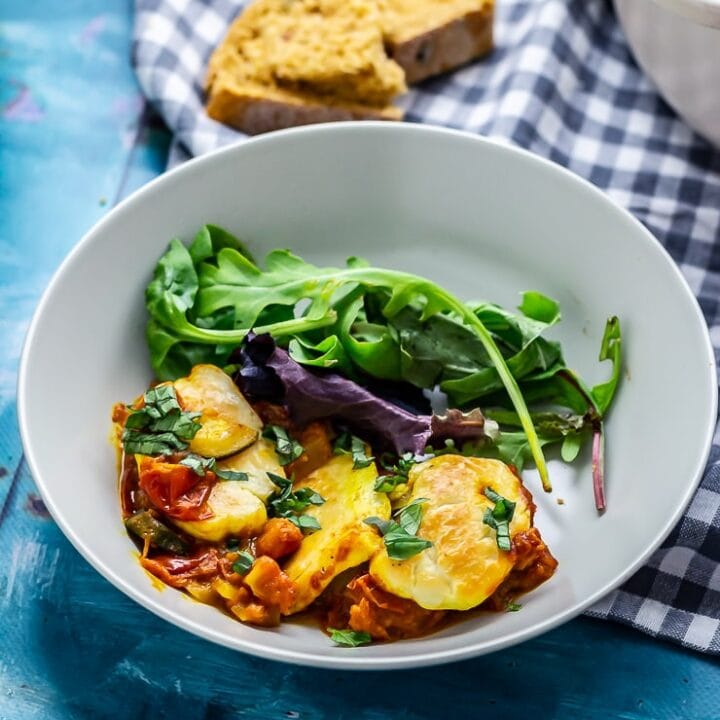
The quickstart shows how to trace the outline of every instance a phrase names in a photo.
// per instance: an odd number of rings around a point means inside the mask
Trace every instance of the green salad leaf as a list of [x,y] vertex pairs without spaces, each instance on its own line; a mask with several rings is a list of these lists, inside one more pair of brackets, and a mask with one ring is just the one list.
[[[543,447],[558,443],[563,458],[574,458],[588,439],[592,438],[596,500],[601,507],[604,445],[602,427],[620,379],[622,340],[618,318],[609,318],[599,358],[613,362],[610,380],[590,388],[567,366],[560,344],[545,335],[561,319],[559,303],[536,290],[523,293],[517,314],[489,302],[464,302],[430,280],[400,271],[373,267],[359,258],[349,258],[345,267],[316,267],[287,250],[274,250],[258,265],[238,239],[214,225],[204,226],[188,247],[174,239],[159,261],[145,295],[149,318],[147,336],[153,368],[159,379],[176,379],[201,361],[223,366],[248,332],[269,333],[299,364],[335,370],[362,383],[364,377],[411,384],[424,389],[438,388],[447,396],[449,407],[467,409],[480,405],[514,415],[506,425],[487,410],[486,416],[500,423],[501,433],[495,453],[518,467],[533,459],[545,490],[550,488]],[[539,424],[538,412],[556,412],[559,418],[582,417],[581,426]],[[386,492],[399,483],[402,474],[387,474],[380,485]],[[280,456],[288,463],[295,452],[278,437],[274,440],[288,451]],[[353,459],[361,464],[359,451]]]
[[153,367],[159,378],[174,377],[189,370],[188,360],[197,362],[204,353],[207,362],[225,365],[230,353],[252,328],[256,333],[269,332],[278,341],[304,338],[293,345],[297,359],[308,359],[303,353],[312,352],[315,359],[333,351],[334,341],[321,345],[324,338],[336,336],[346,354],[359,369],[385,379],[404,379],[403,372],[418,383],[430,383],[430,373],[412,359],[397,328],[392,325],[393,320],[410,307],[424,333],[424,324],[434,318],[434,324],[448,325],[441,317],[463,329],[483,348],[484,360],[495,374],[489,380],[491,388],[503,388],[519,417],[544,487],[550,488],[544,456],[518,382],[496,342],[478,312],[432,281],[404,272],[371,267],[352,257],[345,268],[320,268],[309,264],[286,249],[269,252],[262,269],[252,261],[240,243],[206,226],[187,249],[175,239],[159,262],[145,296],[150,319],[147,332]]

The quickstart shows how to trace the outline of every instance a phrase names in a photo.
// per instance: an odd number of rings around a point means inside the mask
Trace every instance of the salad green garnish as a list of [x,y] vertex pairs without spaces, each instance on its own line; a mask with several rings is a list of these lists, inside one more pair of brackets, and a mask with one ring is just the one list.
[[[173,239],[145,293],[149,319],[147,334],[153,368],[160,379],[174,379],[185,374],[197,363],[229,364],[231,354],[249,332],[268,333],[302,365],[335,370],[352,379],[372,378],[407,383],[426,389],[439,388],[447,397],[450,407],[469,408],[482,403],[486,416],[500,423],[501,433],[493,452],[519,468],[532,457],[546,491],[551,489],[543,452],[543,446],[560,442],[562,458],[573,459],[586,441],[592,437],[594,486],[598,508],[603,509],[603,423],[621,375],[621,335],[617,317],[608,319],[599,359],[613,362],[610,380],[590,388],[566,365],[559,343],[544,338],[544,333],[561,319],[558,302],[536,291],[523,293],[518,315],[488,302],[465,303],[430,280],[400,271],[372,267],[359,258],[350,258],[344,268],[317,268],[286,250],[270,251],[261,268],[238,240],[222,229],[207,224],[188,247]],[[538,412],[556,416],[556,422],[542,424]]]
[[144,406],[139,409],[133,409],[127,418],[121,440],[125,452],[129,454],[162,455],[184,450],[202,425],[196,421],[201,413],[189,413],[182,410],[178,402],[174,387],[170,385],[161,385],[144,392]]

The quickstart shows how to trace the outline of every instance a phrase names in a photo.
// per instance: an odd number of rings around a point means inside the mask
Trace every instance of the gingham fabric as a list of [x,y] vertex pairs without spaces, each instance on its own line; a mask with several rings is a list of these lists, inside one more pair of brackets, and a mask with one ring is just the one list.
[[[601,0],[497,0],[495,50],[489,58],[411,90],[403,99],[407,120],[459,128],[518,145],[565,166],[600,187],[639,218],[672,254],[699,300],[710,328],[717,356],[720,352],[720,153],[696,135],[666,105],[635,64],[609,2]],[[587,612],[594,617],[611,619],[704,652],[720,653],[720,436],[718,431],[703,482],[682,520],[644,568]],[[235,0],[136,0],[134,63],[144,93],[175,134],[176,160],[186,153],[196,156],[245,136],[211,120],[203,112],[202,85],[207,58],[243,4]]]

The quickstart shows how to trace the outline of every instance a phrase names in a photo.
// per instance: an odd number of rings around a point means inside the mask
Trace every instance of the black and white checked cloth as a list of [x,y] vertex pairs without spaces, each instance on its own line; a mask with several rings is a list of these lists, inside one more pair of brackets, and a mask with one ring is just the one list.
[[[720,356],[720,154],[678,119],[635,65],[609,3],[604,0],[498,0],[496,18],[496,50],[487,59],[413,89],[403,100],[407,119],[467,130],[523,147],[563,165],[597,185],[637,216],[672,254],[698,298],[711,331],[716,356]],[[652,559],[621,588],[604,598],[587,612],[592,616],[612,619],[708,653],[720,653],[720,435],[718,431],[703,481],[684,517]],[[240,0],[136,0],[134,63],[144,93],[175,134],[176,161],[184,154],[199,155],[245,136],[209,119],[203,111],[202,85],[207,58],[243,4]]]

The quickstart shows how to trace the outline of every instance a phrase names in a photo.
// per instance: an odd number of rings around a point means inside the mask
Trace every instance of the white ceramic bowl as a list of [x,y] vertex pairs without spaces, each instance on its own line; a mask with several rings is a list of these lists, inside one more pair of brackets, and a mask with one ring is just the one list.
[[[561,168],[526,153],[467,134],[414,125],[353,123],[304,128],[260,137],[191,162],[149,184],[106,216],[75,248],[51,282],[29,330],[20,369],[19,418],[28,463],[51,513],[78,550],[107,579],[153,612],[201,636],[250,653],[299,663],[344,668],[396,668],[450,661],[498,649],[540,633],[572,617],[628,577],[668,533],[688,501],[704,467],[715,419],[716,395],[713,354],[698,306],[676,267],[654,238],[635,220],[596,189]],[[621,316],[626,345],[625,377],[609,423],[607,443],[608,511],[599,517],[594,509],[588,457],[573,466],[549,462],[556,494],[543,494],[534,471],[525,475],[538,503],[537,523],[561,564],[555,577],[525,599],[520,613],[476,615],[427,638],[350,650],[334,647],[317,628],[290,623],[271,631],[246,626],[169,588],[159,592],[140,568],[120,520],[113,452],[108,441],[110,405],[136,396],[151,379],[145,346],[143,291],[157,259],[172,236],[190,238],[203,222],[215,222],[239,234],[258,255],[274,247],[290,247],[313,262],[334,264],[355,253],[376,263],[423,273],[469,298],[486,298],[513,307],[524,289],[544,291],[561,301],[565,317],[555,336],[564,342],[568,361],[592,382],[607,376],[596,360],[605,319],[614,312]]]
[[617,13],[638,63],[654,82],[665,99],[695,130],[720,147],[720,0],[614,0]]

